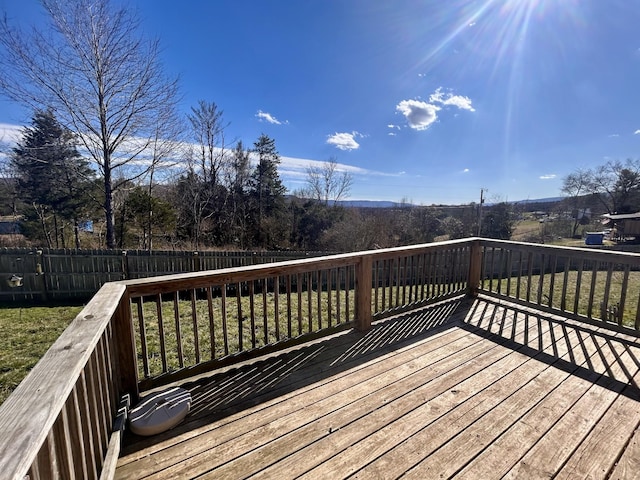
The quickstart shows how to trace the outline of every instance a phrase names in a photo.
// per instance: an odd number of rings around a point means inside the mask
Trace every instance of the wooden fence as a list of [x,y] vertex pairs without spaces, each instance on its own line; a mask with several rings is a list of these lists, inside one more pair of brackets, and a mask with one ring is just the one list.
[[220,251],[187,251],[93,250],[2,248],[0,252],[0,303],[18,302],[83,301],[90,299],[106,282],[145,278],[155,276],[239,267],[295,259],[309,258],[327,254],[318,252]]

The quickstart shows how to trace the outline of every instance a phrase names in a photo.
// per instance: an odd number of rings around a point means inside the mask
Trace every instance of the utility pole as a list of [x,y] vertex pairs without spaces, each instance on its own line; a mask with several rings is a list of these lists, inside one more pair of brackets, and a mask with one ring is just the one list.
[[478,232],[477,236],[480,237],[481,235],[482,215],[482,209],[484,201],[484,196],[483,196],[485,189],[481,188],[480,193],[479,215],[478,222]]

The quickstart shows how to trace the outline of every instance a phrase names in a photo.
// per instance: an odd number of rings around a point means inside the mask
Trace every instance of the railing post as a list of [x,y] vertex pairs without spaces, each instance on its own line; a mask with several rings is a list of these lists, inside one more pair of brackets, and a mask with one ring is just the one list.
[[365,331],[371,329],[372,313],[371,303],[372,295],[372,257],[368,255],[360,258],[356,268],[356,288],[355,292],[356,298],[356,323],[355,328],[361,331]]
[[135,337],[129,295],[125,292],[121,298],[114,319],[114,328],[118,351],[118,366],[120,381],[120,394],[129,393],[133,403],[137,403],[139,399],[137,358],[136,354]]
[[480,239],[474,239],[471,244],[469,259],[469,271],[467,283],[467,295],[474,297],[478,295],[480,280],[481,280],[482,260],[482,248]]

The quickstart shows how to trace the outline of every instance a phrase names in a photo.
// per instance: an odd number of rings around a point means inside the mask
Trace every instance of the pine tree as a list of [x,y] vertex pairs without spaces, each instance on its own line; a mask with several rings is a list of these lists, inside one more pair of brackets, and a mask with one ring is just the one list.
[[275,246],[285,237],[286,227],[283,223],[286,212],[284,197],[286,190],[280,179],[277,168],[281,161],[280,156],[275,146],[275,141],[263,133],[254,144],[253,154],[257,156],[258,161],[252,176],[250,194],[254,202],[255,210],[256,241],[262,246]]
[[31,208],[26,217],[37,221],[42,232],[41,238],[46,241],[48,246],[65,247],[64,226],[70,223],[74,226],[75,246],[79,248],[79,225],[81,220],[86,220],[90,212],[92,203],[90,195],[95,185],[95,174],[78,152],[74,135],[60,125],[51,110],[35,112],[32,121],[32,126],[24,129],[22,139],[13,150],[12,165],[18,178],[18,193]]

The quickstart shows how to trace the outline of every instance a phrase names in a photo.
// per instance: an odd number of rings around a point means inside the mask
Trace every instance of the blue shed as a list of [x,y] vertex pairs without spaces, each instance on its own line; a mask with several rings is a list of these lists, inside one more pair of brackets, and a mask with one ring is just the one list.
[[603,241],[605,233],[603,232],[587,232],[586,235],[585,241],[585,245],[603,245]]

